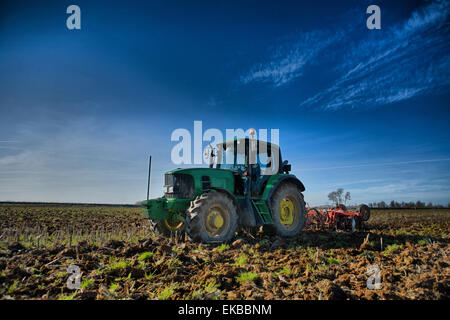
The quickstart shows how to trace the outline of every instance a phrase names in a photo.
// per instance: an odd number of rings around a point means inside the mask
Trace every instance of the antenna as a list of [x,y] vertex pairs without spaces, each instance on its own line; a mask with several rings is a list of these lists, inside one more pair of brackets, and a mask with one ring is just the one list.
[[150,185],[151,169],[152,157],[150,154],[149,161],[148,178],[147,195],[147,200],[149,200],[150,196]]

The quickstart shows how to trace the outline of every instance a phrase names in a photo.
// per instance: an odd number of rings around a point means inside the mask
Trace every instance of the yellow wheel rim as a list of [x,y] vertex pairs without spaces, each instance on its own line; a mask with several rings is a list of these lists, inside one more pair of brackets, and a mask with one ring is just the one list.
[[294,220],[294,205],[292,201],[286,197],[287,198],[283,198],[279,205],[279,214],[280,222],[285,225],[292,225]]
[[176,231],[182,228],[184,223],[181,221],[176,221],[178,220],[172,221],[172,222],[167,219],[165,219],[164,222],[165,226],[171,231]]
[[208,230],[214,233],[216,233],[223,225],[224,220],[223,219],[222,214],[219,210],[215,209],[211,209],[208,214],[206,218],[206,225]]
[[221,233],[225,223],[225,218],[221,208],[217,207],[212,207],[214,208],[210,208],[206,217],[206,228],[208,232],[212,235],[217,235]]

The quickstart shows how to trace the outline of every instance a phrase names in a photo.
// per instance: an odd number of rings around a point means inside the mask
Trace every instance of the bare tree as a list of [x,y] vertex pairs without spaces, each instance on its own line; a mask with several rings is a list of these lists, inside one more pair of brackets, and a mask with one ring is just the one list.
[[346,205],[347,201],[350,201],[351,200],[351,196],[349,191],[348,191],[345,193],[344,202]]
[[337,198],[337,194],[336,191],[332,191],[334,192],[330,192],[328,195],[328,199],[331,201],[332,201],[333,204],[337,204],[338,200]]
[[342,188],[338,188],[336,192],[337,194],[337,196],[338,204],[342,204],[343,202],[343,197],[344,189]]
[[344,196],[344,189],[342,188],[340,188],[335,191],[330,192],[328,195],[328,199],[335,205],[341,204],[351,199],[350,192],[347,192]]

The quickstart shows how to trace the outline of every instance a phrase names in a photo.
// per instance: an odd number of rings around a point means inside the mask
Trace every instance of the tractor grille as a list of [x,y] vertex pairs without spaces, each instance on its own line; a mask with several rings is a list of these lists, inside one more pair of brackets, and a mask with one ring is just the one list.
[[[177,198],[181,199],[185,199],[192,198],[194,194],[194,181],[192,176],[185,174],[165,174],[165,183],[164,187],[165,193],[164,193],[166,198],[171,199]],[[173,187],[173,190],[167,191],[168,187]]]

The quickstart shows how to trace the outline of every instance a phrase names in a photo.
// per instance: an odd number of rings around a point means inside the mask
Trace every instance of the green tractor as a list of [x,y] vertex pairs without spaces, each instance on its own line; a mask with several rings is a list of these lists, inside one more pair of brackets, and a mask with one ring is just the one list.
[[217,144],[215,155],[212,147],[209,155],[211,160],[208,168],[192,168],[171,170],[165,174],[164,197],[143,201],[144,212],[159,232],[167,236],[177,233],[181,234],[185,232],[194,241],[208,243],[225,242],[231,240],[240,227],[253,229],[262,225],[265,232],[283,237],[295,237],[302,229],[305,222],[305,204],[303,194],[305,188],[301,181],[291,174],[291,165],[286,161],[282,161],[280,148],[275,144],[248,138],[243,138]]

